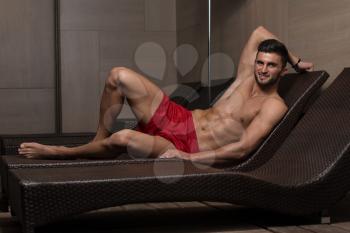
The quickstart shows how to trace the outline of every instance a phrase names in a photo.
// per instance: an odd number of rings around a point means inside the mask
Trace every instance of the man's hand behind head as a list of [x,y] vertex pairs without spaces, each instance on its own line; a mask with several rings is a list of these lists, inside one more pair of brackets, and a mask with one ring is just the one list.
[[295,70],[299,73],[307,71],[309,72],[314,70],[314,66],[313,63],[309,62],[301,61],[296,65],[298,66],[298,70]]

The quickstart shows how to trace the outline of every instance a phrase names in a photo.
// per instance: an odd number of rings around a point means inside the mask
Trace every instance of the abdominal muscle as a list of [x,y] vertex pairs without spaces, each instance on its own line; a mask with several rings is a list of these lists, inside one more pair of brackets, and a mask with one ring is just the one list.
[[213,107],[206,110],[194,110],[192,114],[196,132],[197,134],[198,146],[200,151],[214,150],[228,144],[240,141],[245,131],[261,105],[261,100],[251,100],[240,92],[240,87],[235,90],[226,93],[217,101]]
[[219,100],[213,107],[206,110],[194,110],[192,114],[198,141],[199,150],[202,151],[213,150],[223,146],[231,143],[238,142],[241,138],[245,130],[243,123],[241,122],[239,114],[242,108],[244,102],[242,96],[238,93],[232,95],[226,100]]

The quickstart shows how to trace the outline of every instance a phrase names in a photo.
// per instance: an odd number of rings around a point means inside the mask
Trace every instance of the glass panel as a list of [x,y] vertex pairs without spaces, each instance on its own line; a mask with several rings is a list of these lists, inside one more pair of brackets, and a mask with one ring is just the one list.
[[[165,92],[170,95],[180,86],[185,84],[189,87],[179,95],[193,91],[197,87],[193,83],[208,85],[207,61],[208,57],[208,10],[207,1],[197,0],[60,0],[61,67],[62,105],[62,127],[64,133],[73,132],[92,132],[96,130],[99,119],[99,108],[100,100],[106,78],[113,67],[122,66],[127,67],[145,76],[157,85]],[[133,114],[130,108],[124,107],[118,118],[132,118]]]
[[240,16],[236,14],[237,10],[241,8],[245,0],[237,0],[233,1],[229,0],[209,0],[211,5],[211,26],[210,35],[211,39],[210,64],[211,64],[210,68],[211,100],[213,101],[217,95],[221,92],[223,88],[227,88],[232,82],[236,74],[236,70],[238,63],[239,57],[242,47],[239,43],[241,36],[237,30],[237,20]]

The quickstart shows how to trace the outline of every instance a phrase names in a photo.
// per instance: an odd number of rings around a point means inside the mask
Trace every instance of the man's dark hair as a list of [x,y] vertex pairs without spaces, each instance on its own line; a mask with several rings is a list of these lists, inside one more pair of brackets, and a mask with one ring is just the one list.
[[268,39],[261,42],[258,47],[258,52],[273,53],[275,53],[281,56],[282,63],[283,67],[285,67],[287,63],[289,58],[288,51],[285,45],[279,41],[275,39]]

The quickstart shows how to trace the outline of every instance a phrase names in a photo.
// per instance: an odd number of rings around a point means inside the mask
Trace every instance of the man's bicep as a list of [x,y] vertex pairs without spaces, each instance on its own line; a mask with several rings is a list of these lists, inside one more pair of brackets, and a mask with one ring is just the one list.
[[264,27],[260,26],[253,31],[244,47],[240,57],[239,63],[238,65],[237,76],[243,78],[249,76],[247,77],[251,77],[254,73],[253,65],[254,65],[259,44],[264,40],[269,39],[277,39],[277,37],[267,30]]
[[254,71],[254,64],[256,56],[257,50],[256,45],[251,42],[251,40],[249,40],[242,52],[240,58],[237,71],[237,79],[244,79],[247,77],[253,77]]
[[243,49],[240,58],[238,66],[237,75],[238,78],[251,77],[252,77],[254,73],[254,69],[253,69],[255,61],[259,43],[260,43],[262,39],[261,40],[262,28],[258,28],[253,31]]

